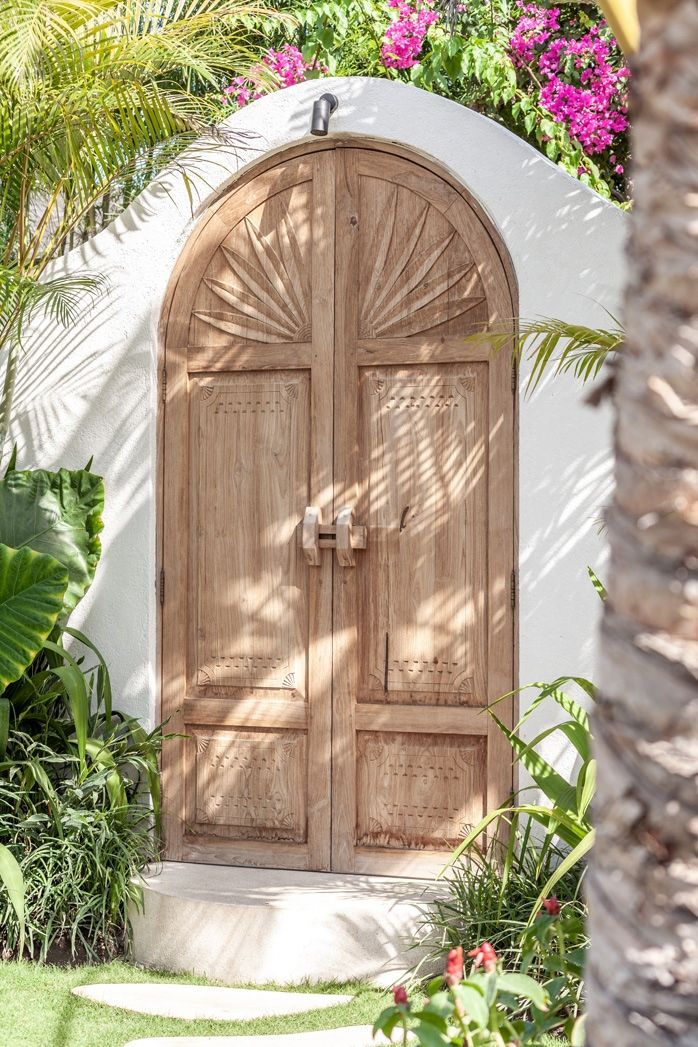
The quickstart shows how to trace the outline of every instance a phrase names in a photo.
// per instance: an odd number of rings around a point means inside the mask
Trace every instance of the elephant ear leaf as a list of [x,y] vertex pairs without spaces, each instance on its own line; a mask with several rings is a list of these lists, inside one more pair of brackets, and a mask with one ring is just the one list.
[[45,470],[9,470],[4,478],[0,478],[0,541],[14,548],[28,547],[37,552],[50,555],[67,569],[69,581],[60,618],[64,619],[74,608],[92,582],[101,551],[99,534],[103,526],[101,515],[104,507],[104,486],[102,478],[85,470],[70,471],[62,469],[57,472]]
[[31,663],[54,627],[64,605],[64,599],[68,583],[68,570],[52,556],[39,554],[28,548],[16,549],[0,544],[0,691],[4,690],[8,684],[17,680]]

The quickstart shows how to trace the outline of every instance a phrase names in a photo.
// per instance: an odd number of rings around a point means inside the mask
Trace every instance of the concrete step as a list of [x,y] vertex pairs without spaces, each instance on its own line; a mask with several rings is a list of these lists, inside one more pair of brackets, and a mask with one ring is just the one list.
[[131,911],[134,959],[143,965],[163,970],[194,973],[229,984],[276,984],[362,979],[388,987],[403,979],[424,953],[412,947],[419,937],[422,914],[436,887],[428,881],[360,875],[315,873],[166,862],[147,871],[144,878],[144,912]]

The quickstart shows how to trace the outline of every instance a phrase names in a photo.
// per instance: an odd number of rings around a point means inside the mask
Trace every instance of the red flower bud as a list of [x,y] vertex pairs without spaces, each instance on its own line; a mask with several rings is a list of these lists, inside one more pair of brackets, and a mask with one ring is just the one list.
[[457,985],[463,978],[464,973],[463,946],[459,946],[450,950],[446,962],[444,975],[447,983],[450,987]]
[[476,948],[468,952],[468,957],[474,957],[474,966],[476,969],[481,966],[488,973],[496,970],[497,960],[497,953],[489,942],[484,942]]
[[555,917],[559,915],[561,910],[560,904],[557,898],[553,895],[543,901],[543,908],[548,915]]
[[393,989],[393,996],[395,1005],[408,1005],[408,998],[406,990],[404,986],[395,986]]

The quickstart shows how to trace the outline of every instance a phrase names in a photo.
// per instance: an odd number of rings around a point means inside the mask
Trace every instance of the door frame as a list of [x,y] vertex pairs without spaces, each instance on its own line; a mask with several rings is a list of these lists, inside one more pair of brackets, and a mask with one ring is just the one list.
[[[320,140],[306,140],[269,151],[228,178],[199,206],[168,281],[158,318],[157,343],[156,481],[155,486],[156,516],[156,623],[155,704],[158,723],[173,714],[164,707],[163,687],[164,679],[164,568],[165,410],[167,395],[167,349],[170,314],[178,283],[202,234],[231,193],[237,192],[260,175],[285,161],[323,151],[357,147],[390,154],[425,168],[451,186],[473,212],[490,238],[502,265],[512,305],[512,319],[517,322],[519,314],[518,284],[511,257],[502,237],[482,205],[476,200],[463,183],[448,167],[414,147],[365,135],[343,133]],[[518,601],[515,597],[518,573],[519,469],[519,419],[516,366],[512,364],[511,375],[512,397],[512,540],[511,561],[513,565],[511,618],[512,632],[512,688],[519,686],[519,634]],[[162,760],[162,820],[164,836],[167,845],[168,827],[181,805],[178,799],[168,807],[168,800],[179,795],[180,787],[172,782],[173,770]],[[488,756],[504,763],[511,758],[511,747],[494,723],[488,725]],[[508,726],[512,726],[518,714],[518,700],[516,696],[504,706],[501,717]],[[503,801],[503,777],[494,791],[488,782],[487,808]],[[171,848],[166,846],[166,859],[182,860]],[[509,783],[513,789],[515,776],[513,765]]]

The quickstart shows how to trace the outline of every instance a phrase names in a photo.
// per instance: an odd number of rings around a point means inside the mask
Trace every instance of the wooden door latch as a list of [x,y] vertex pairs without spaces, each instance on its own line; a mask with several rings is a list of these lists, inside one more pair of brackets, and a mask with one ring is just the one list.
[[326,548],[334,548],[340,565],[346,567],[355,566],[354,549],[365,549],[367,542],[367,528],[362,525],[355,525],[353,519],[353,510],[349,507],[344,507],[339,511],[335,525],[326,525],[322,523],[322,516],[320,508],[315,506],[307,506],[300,528],[300,542],[309,566],[319,566],[321,562],[321,549]]

